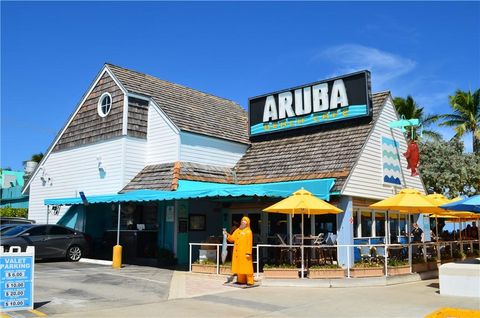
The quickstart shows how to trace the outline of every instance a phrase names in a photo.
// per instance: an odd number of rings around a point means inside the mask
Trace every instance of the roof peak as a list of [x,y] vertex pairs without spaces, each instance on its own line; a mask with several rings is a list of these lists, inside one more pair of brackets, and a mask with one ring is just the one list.
[[157,80],[177,86],[181,88],[197,92],[205,95],[206,96],[231,102],[243,108],[241,105],[234,101],[230,99],[222,97],[203,91],[183,85],[178,83],[163,79],[153,75],[128,68],[115,64],[107,62],[105,62],[104,66],[119,68],[126,71],[131,72]]

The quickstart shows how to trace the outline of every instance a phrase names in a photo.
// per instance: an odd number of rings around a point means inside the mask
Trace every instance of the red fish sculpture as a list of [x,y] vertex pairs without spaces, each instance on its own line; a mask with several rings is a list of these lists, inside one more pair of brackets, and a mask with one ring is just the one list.
[[408,165],[407,164],[407,169],[411,169],[411,176],[418,176],[417,167],[418,169],[419,161],[419,151],[418,144],[414,141],[416,140],[410,140],[408,144],[407,151],[403,155],[406,157]]

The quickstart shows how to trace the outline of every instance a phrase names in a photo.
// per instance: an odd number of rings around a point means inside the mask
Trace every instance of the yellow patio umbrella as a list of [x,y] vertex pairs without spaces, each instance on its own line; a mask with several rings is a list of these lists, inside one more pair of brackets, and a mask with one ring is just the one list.
[[290,214],[306,214],[310,215],[315,214],[337,214],[343,212],[342,210],[315,196],[310,192],[304,189],[300,189],[288,197],[271,206],[264,209],[263,211],[268,212]]
[[304,233],[303,228],[304,214],[310,215],[333,214],[337,214],[344,211],[315,196],[310,192],[302,188],[294,193],[290,196],[269,207],[262,210],[266,212],[290,214],[291,215],[300,214],[302,215],[301,230],[302,239],[301,244],[301,276],[303,279],[304,273],[304,258],[303,241]]
[[424,195],[421,194],[419,190],[413,189],[403,189],[397,194],[391,197],[378,202],[369,206],[373,209],[384,210],[396,210],[405,213],[419,214],[422,213],[432,213],[445,211],[436,205]]
[[[448,198],[441,194],[430,194],[426,196],[428,200],[438,207],[442,205],[450,203],[458,200],[461,198],[449,200]],[[436,217],[444,217],[449,218],[453,217],[449,215],[449,211],[445,210],[441,211],[436,211],[430,215],[435,216],[436,238],[437,244],[439,240],[438,229],[438,218]]]

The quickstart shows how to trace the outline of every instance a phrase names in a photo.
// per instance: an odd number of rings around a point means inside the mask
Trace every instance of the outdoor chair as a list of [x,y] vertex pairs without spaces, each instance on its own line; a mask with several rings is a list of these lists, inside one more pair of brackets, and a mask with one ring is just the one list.
[[372,262],[373,256],[372,258],[370,247],[365,245],[360,247],[360,254],[362,261],[366,261],[370,263]]
[[287,245],[281,235],[277,233],[276,236],[281,246],[285,246],[280,248],[280,262],[283,263],[290,263],[290,258],[294,265],[297,261],[297,249],[292,247],[287,247]]
[[314,245],[318,245],[323,244],[325,240],[324,239],[324,233],[319,233],[317,237],[314,239],[313,244]]

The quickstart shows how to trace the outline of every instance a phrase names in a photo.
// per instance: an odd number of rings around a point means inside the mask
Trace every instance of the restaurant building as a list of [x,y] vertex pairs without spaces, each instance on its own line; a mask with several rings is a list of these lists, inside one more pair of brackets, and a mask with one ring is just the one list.
[[[124,257],[131,262],[157,257],[162,249],[173,251],[180,264],[188,264],[189,242],[203,242],[212,236],[220,236],[222,227],[229,228],[245,214],[252,220],[254,243],[273,242],[277,234],[300,233],[300,218],[279,214],[266,214],[261,210],[302,187],[342,209],[344,213],[306,218],[304,225],[305,234],[334,233],[338,244],[401,242],[407,228],[406,215],[389,212],[389,225],[384,212],[372,211],[367,206],[409,187],[425,192],[421,179],[411,175],[403,154],[408,146],[405,137],[399,129],[389,129],[389,123],[398,119],[390,92],[371,93],[370,72],[364,71],[255,97],[249,100],[249,113],[234,102],[111,64],[105,64],[59,134],[54,140],[24,189],[30,193],[29,218],[41,223],[61,223],[85,232],[94,238],[94,252],[99,257],[111,255],[111,248],[115,243],[118,215],[120,209],[120,242],[124,247]],[[337,256],[341,264],[346,264],[345,254]],[[418,221],[428,234],[428,222]]]

